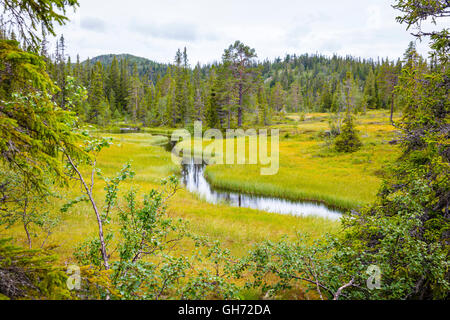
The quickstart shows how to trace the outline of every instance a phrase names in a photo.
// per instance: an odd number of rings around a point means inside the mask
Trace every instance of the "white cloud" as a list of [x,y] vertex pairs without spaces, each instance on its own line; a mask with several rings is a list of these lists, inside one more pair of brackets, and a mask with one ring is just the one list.
[[377,30],[381,28],[383,24],[382,13],[382,9],[378,6],[369,6],[367,9],[367,19],[366,28],[369,30]]
[[81,28],[86,30],[89,31],[102,32],[106,31],[106,27],[105,23],[102,19],[94,17],[82,17],[81,20],[80,24]]
[[[388,57],[394,59],[401,57],[408,44],[413,38],[403,25],[398,24],[394,19],[398,13],[391,7],[392,1],[386,0],[323,0],[319,1],[293,0],[229,0],[225,1],[207,0],[167,0],[163,1],[145,0],[129,0],[125,3],[120,0],[80,0],[80,7],[75,13],[70,15],[72,21],[57,30],[59,34],[63,33],[66,39],[69,53],[74,57],[78,52],[82,59],[108,53],[129,53],[162,62],[172,62],[177,49],[186,46],[192,65],[198,61],[205,63],[220,60],[223,51],[231,43],[238,39],[256,49],[260,59],[281,57],[288,53],[294,54],[313,53],[352,55],[367,58]],[[426,44],[420,44],[422,53],[426,53]]]

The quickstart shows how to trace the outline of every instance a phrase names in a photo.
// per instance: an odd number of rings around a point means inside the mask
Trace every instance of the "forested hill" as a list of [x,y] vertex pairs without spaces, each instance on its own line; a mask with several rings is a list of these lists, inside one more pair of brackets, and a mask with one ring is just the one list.
[[149,76],[151,80],[155,82],[158,74],[162,77],[166,74],[168,66],[167,64],[159,63],[146,58],[140,57],[135,56],[130,54],[105,54],[87,60],[82,63],[84,64],[89,63],[93,65],[99,62],[105,67],[108,68],[112,63],[115,57],[118,62],[127,61],[128,66],[131,72],[135,65],[136,65],[138,72],[141,77],[145,76]]
[[[117,120],[127,120],[147,126],[167,126],[174,127],[187,125],[196,120],[204,121],[209,127],[220,128],[240,127],[244,124],[270,125],[272,115],[287,112],[305,113],[310,112],[340,112],[350,105],[353,112],[364,112],[370,109],[390,109],[396,106],[393,91],[403,64],[416,51],[413,42],[407,49],[403,60],[391,61],[384,59],[375,61],[352,57],[313,55],[290,55],[270,61],[258,61],[256,51],[238,41],[223,52],[222,61],[211,65],[192,65],[188,58],[187,50],[178,50],[172,64],[163,64],[128,54],[118,55],[102,55],[79,64],[66,63],[63,54],[56,54],[57,59],[53,61],[50,73],[60,87],[65,88],[66,75],[72,75],[78,83],[87,89],[89,98],[75,110],[84,121],[101,125],[106,125]],[[64,90],[57,97],[63,107],[66,103]],[[63,38],[59,47],[64,48]]]
[[[364,104],[370,109],[383,108],[388,108],[390,104],[390,91],[389,78],[399,73],[402,65],[400,60],[390,62],[387,58],[378,60],[364,59],[350,56],[344,57],[335,55],[331,57],[318,54],[288,55],[283,58],[278,58],[273,61],[266,60],[262,62],[262,76],[267,86],[288,97],[292,95],[292,91],[300,90],[303,106],[309,110],[324,111],[329,111],[333,103],[333,95],[340,90],[339,88],[349,72],[354,80],[355,94],[359,104]],[[415,48],[409,47],[408,52]]]

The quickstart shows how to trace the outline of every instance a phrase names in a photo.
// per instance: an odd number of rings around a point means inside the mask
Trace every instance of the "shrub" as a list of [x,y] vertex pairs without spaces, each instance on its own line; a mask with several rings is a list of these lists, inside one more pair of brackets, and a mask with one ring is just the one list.
[[354,126],[353,119],[350,115],[345,120],[342,128],[342,132],[337,136],[334,143],[335,147],[338,152],[346,153],[350,153],[358,151],[362,147],[362,143]]
[[66,284],[67,280],[67,274],[60,268],[53,265],[57,258],[47,252],[40,250],[36,250],[24,249],[11,244],[10,239],[0,239],[0,299],[35,299],[69,299],[73,298]]

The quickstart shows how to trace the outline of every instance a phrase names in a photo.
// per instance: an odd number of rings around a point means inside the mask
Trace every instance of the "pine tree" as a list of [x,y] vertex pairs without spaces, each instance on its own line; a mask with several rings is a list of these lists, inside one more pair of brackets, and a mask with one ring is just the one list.
[[57,100],[60,107],[64,109],[66,108],[66,79],[68,74],[66,64],[66,56],[65,52],[66,48],[65,39],[63,35],[57,40],[55,58],[55,70],[56,74],[55,76],[57,84],[60,89],[57,95]]
[[257,121],[259,125],[261,125],[266,126],[270,124],[271,118],[270,111],[264,86],[262,82],[260,82],[260,84],[257,90],[257,106],[258,116]]
[[54,83],[46,72],[45,60],[36,54],[20,50],[18,41],[6,40],[0,40],[0,98],[1,102],[0,123],[0,161],[9,165],[9,169],[21,174],[37,188],[45,188],[45,173],[51,173],[60,178],[64,178],[59,157],[61,150],[65,149],[74,156],[82,155],[76,142],[78,136],[74,133],[72,125],[78,121],[71,113],[59,109],[50,98],[50,95],[55,94],[57,89]]
[[175,57],[175,63],[174,70],[175,74],[174,78],[175,82],[175,107],[173,111],[174,117],[174,123],[180,123],[185,122],[187,115],[186,90],[185,77],[184,68],[182,67],[183,59],[183,55],[179,48]]
[[139,120],[143,123],[144,126],[150,126],[152,122],[153,118],[153,114],[152,110],[154,102],[153,103],[154,97],[154,93],[155,89],[152,82],[151,84],[151,81],[149,85],[144,87],[144,96],[143,101],[139,110],[138,116]]
[[364,97],[368,108],[372,109],[376,109],[378,106],[378,95],[376,86],[376,82],[375,75],[372,68],[370,68],[368,76],[365,83],[364,92]]
[[118,91],[116,95],[116,100],[117,108],[120,112],[125,113],[127,105],[128,105],[130,89],[130,83],[128,67],[128,63],[126,59],[122,59],[124,60],[120,60],[119,66],[120,72],[120,77]]
[[398,75],[396,71],[395,66],[388,61],[389,60],[384,60],[381,65],[377,76],[378,98],[379,103],[382,108],[386,109],[394,103],[393,97],[394,93],[394,89],[397,83]]
[[330,86],[328,82],[327,83],[323,85],[322,90],[320,94],[320,103],[319,101],[320,109],[318,109],[322,112],[329,112],[332,106],[333,99]]
[[343,114],[345,107],[345,100],[344,96],[342,83],[339,83],[333,96],[332,106],[330,118],[330,128],[332,136],[336,136],[340,134],[343,120]]
[[345,118],[343,124],[341,132],[336,138],[334,142],[335,147],[338,152],[349,153],[356,152],[363,146],[358,136],[358,134],[355,128],[353,120],[353,116],[351,114],[348,110]]
[[109,117],[110,113],[110,109],[106,99],[104,95],[103,80],[103,68],[100,62],[98,62],[93,70],[92,78],[89,93],[89,118],[90,122],[100,124],[105,124]]
[[212,67],[210,71],[209,80],[208,79],[209,96],[208,96],[206,112],[205,113],[206,123],[209,128],[219,128],[219,119],[218,110],[220,107],[218,94],[216,90],[217,84],[216,82],[217,80],[215,67]]
[[109,71],[107,79],[107,84],[105,89],[107,98],[108,96],[112,111],[113,110],[121,111],[120,101],[121,95],[120,93],[121,77],[119,66],[119,64],[116,57],[114,57],[112,62],[109,68]]
[[218,108],[220,108],[219,105],[219,101],[215,86],[213,86],[210,90],[210,96],[208,102],[206,113],[206,123],[209,128],[217,128],[222,127],[219,123]]
[[281,83],[277,82],[271,91],[270,100],[271,108],[277,112],[280,112],[285,108],[286,104],[286,94],[282,87]]
[[346,112],[350,114],[356,111],[357,106],[355,94],[355,88],[356,88],[353,76],[351,72],[347,72],[346,79],[344,80],[343,87],[344,94],[345,108]]
[[19,1],[4,1],[0,2],[2,13],[9,18],[2,22],[2,27],[6,30],[18,30],[20,39],[24,41],[24,47],[29,49],[34,52],[38,52],[37,49],[42,41],[41,37],[47,35],[56,36],[55,29],[55,24],[60,26],[65,24],[69,20],[65,15],[68,8],[76,9],[79,5],[78,0],[68,0],[64,1],[58,0],[43,0],[39,1],[31,0],[23,0]]
[[160,125],[161,123],[161,114],[162,116],[160,104],[161,98],[161,79],[160,75],[158,75],[154,92],[154,98],[152,101],[152,103],[150,117],[153,125]]
[[[331,59],[317,55],[286,55],[285,59],[277,58],[274,62],[266,61],[257,64],[253,59],[254,51],[238,41],[225,51],[222,62],[214,65],[196,66],[194,70],[190,69],[186,48],[177,50],[173,65],[163,69],[164,74],[159,73],[159,67],[143,66],[141,62],[136,62],[138,70],[130,69],[128,59],[112,57],[109,66],[105,66],[103,80],[104,96],[112,114],[117,118],[124,116],[133,120],[158,125],[163,118],[166,125],[173,126],[187,125],[194,119],[200,120],[205,118],[209,105],[211,87],[207,78],[212,69],[217,67],[218,78],[214,85],[217,96],[217,112],[219,120],[225,126],[239,126],[247,113],[252,120],[251,112],[258,110],[259,72],[266,89],[270,110],[292,112],[305,111],[336,112],[339,119],[343,120],[342,115],[348,104],[343,100],[348,71],[352,77],[351,92],[353,112],[364,111],[368,108],[393,108],[394,97],[393,90],[401,65],[399,60],[396,65],[384,59],[380,62],[350,58],[342,58],[335,56]],[[79,84],[91,88],[94,65],[88,60],[83,64],[78,60],[73,66],[65,61],[64,76],[73,74]],[[62,76],[59,59],[49,69],[54,80],[62,87],[66,77]],[[146,103],[149,86],[157,86],[150,102]],[[64,46],[59,39],[56,57],[61,57],[61,50]],[[61,106],[65,103],[60,94],[56,97]],[[229,69],[227,74],[222,70],[225,65]],[[80,114],[80,118],[90,118],[85,114]],[[168,118],[167,112],[171,112],[171,119]]]
[[253,82],[256,72],[256,71],[253,67],[253,59],[257,57],[255,50],[245,45],[239,41],[237,41],[226,50],[225,51],[223,57],[223,62],[228,65],[236,81],[235,80],[236,89],[238,94],[237,121],[237,126],[242,128],[243,118],[243,107],[244,95],[248,93],[252,88],[254,84]]
[[204,95],[205,90],[204,85],[202,80],[201,69],[200,63],[199,65],[198,63],[194,70],[192,89],[194,92],[193,115],[197,121],[203,121],[205,113],[205,93]]
[[133,69],[133,73],[130,79],[129,85],[128,102],[127,100],[128,108],[128,112],[132,117],[132,121],[136,124],[140,107],[140,102],[142,95],[142,85],[139,76],[137,66],[135,63]]
[[294,112],[299,113],[302,101],[301,89],[300,88],[299,84],[295,81],[291,87],[289,95],[289,107],[290,111]]
[[[235,110],[239,108],[239,96],[238,87],[236,84],[236,79],[233,75],[227,62],[218,68],[217,73],[217,79],[215,84],[216,93],[218,98],[216,107],[216,111],[219,118],[219,121],[221,128],[224,128],[224,124],[227,123],[226,128],[229,129],[233,128]],[[237,125],[239,128],[239,111],[238,114]]]

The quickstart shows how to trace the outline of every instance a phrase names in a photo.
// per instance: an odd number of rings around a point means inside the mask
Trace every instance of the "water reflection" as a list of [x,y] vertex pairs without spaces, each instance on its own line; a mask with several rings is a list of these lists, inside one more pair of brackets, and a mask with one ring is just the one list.
[[194,164],[193,158],[190,163],[183,165],[182,174],[183,182],[188,191],[199,194],[205,200],[210,203],[216,204],[221,202],[225,202],[231,206],[255,209],[273,213],[286,214],[290,214],[298,216],[306,216],[313,215],[338,220],[341,216],[341,212],[328,208],[324,205],[310,202],[294,202],[277,198],[247,195],[234,192],[219,191],[213,189],[204,177],[205,165]]

